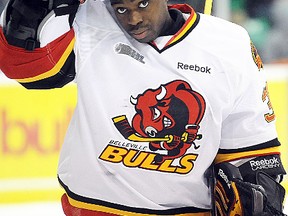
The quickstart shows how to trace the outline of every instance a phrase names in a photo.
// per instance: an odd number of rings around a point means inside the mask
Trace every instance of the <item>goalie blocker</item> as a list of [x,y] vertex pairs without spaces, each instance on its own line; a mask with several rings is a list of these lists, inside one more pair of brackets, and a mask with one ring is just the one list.
[[[10,0],[4,9],[3,20],[3,29],[7,42],[11,45],[23,48],[31,51],[36,48],[43,47],[61,35],[70,30],[79,5],[79,0]],[[49,38],[42,37],[44,31],[55,32],[51,35],[50,33]],[[62,26],[57,26],[57,30],[53,26],[55,27],[55,22],[59,23]]]
[[265,156],[254,158],[238,167],[228,162],[217,164],[213,167],[215,180],[214,178],[212,189],[214,192],[212,196],[214,209],[214,215],[221,216],[286,216],[283,212],[283,203],[285,194],[285,190],[279,183],[279,177],[277,181],[277,177],[282,176],[285,172],[278,155]]

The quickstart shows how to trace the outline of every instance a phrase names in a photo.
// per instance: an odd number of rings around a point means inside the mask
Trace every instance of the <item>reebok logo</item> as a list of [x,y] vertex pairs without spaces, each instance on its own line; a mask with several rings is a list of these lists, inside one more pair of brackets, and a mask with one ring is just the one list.
[[209,74],[211,74],[211,68],[207,66],[200,66],[196,64],[191,64],[193,65],[186,64],[179,62],[178,61],[177,68],[177,69],[186,70],[188,70],[198,72]]
[[227,176],[222,169],[219,169],[218,174],[226,183],[229,189],[231,186],[231,184]]
[[251,168],[253,171],[265,169],[270,169],[278,167],[280,167],[280,163],[278,159],[279,158],[274,157],[270,159],[254,160],[250,161],[250,164]]
[[142,55],[138,52],[129,46],[129,45],[121,43],[119,43],[115,45],[115,52],[119,54],[122,54],[127,55],[140,62],[144,64],[145,64],[144,60],[144,56]]

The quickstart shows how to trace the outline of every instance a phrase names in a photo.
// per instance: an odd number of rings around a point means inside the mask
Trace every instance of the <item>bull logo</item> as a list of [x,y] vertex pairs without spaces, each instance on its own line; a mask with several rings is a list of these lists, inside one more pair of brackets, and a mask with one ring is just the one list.
[[125,115],[115,117],[113,120],[116,127],[127,140],[138,142],[149,142],[149,147],[151,151],[156,152],[159,150],[166,150],[168,154],[156,154],[154,162],[161,165],[165,160],[179,158],[185,154],[188,149],[192,146],[196,149],[200,147],[194,141],[201,139],[202,135],[198,134],[199,124],[203,117],[205,110],[205,100],[200,94],[193,90],[187,82],[178,80],[160,86],[158,89],[148,89],[143,94],[139,94],[136,98],[131,96],[130,101],[135,107],[136,113],[132,120],[132,127],[129,123]]

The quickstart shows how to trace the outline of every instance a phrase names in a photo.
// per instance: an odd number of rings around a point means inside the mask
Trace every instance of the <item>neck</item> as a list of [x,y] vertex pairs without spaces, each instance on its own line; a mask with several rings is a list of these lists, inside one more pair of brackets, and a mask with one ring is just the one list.
[[185,22],[185,20],[182,14],[179,10],[175,9],[170,9],[169,12],[169,19],[167,19],[165,23],[165,27],[161,33],[160,36],[164,36],[173,35],[177,33],[184,24]]

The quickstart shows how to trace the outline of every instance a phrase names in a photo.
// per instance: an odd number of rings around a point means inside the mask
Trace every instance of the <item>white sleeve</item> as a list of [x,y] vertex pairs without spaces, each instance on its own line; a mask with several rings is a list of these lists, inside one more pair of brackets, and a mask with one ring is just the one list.
[[81,5],[77,14],[75,23],[74,27],[76,34],[76,48],[77,64],[79,68],[81,65],[94,49],[102,40],[107,38],[108,35],[116,33],[123,34],[123,33],[118,26],[109,12],[103,0],[97,0],[91,1],[87,0],[83,5]]
[[[86,0],[82,5],[81,3],[77,12],[74,24],[75,29],[80,32],[85,38],[89,34],[95,36],[95,32],[97,37],[104,31],[107,33],[112,30],[119,29],[115,22],[112,18],[106,7],[107,0]],[[39,36],[39,40],[41,43],[41,47],[45,46],[53,40],[57,38],[70,30],[69,21],[69,15],[59,16],[55,16],[55,13],[50,13],[45,19],[42,27],[40,24],[41,30]],[[84,42],[89,39],[87,37]],[[87,31],[88,27],[91,30]],[[103,38],[103,35],[100,37]]]
[[222,127],[222,137],[220,147],[222,149],[237,149],[259,144],[275,139],[277,136],[275,125],[275,117],[269,98],[264,71],[261,67],[262,63],[259,55],[257,55],[257,51],[253,45],[246,31],[242,32],[244,40],[238,43],[240,44],[235,44],[237,53],[230,53],[232,65],[231,67],[227,68],[230,78],[234,86],[234,96],[233,100],[234,104],[232,111],[223,122]]
[[4,25],[4,20],[6,13],[7,4],[6,4],[2,12],[1,11],[0,22],[0,26],[3,27]]
[[104,0],[95,0],[91,1],[87,0],[84,4],[80,5],[79,11],[77,12],[76,21],[78,25],[83,25],[90,26],[91,28],[104,30],[109,31],[118,31],[119,29],[118,25],[116,23],[107,8],[110,5],[106,6],[108,3]]

